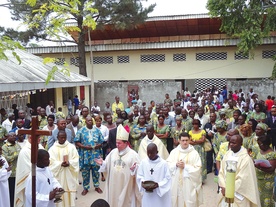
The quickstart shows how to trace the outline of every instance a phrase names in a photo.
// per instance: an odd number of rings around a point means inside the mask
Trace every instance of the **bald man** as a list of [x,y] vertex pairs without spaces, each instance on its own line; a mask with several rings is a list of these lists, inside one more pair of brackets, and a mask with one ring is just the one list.
[[243,141],[241,135],[235,135],[230,138],[229,145],[230,150],[227,151],[221,162],[221,166],[218,177],[219,179],[219,185],[221,188],[222,197],[219,203],[219,206],[229,206],[225,201],[226,175],[226,162],[231,160],[237,162],[237,169],[235,177],[235,187],[234,206],[245,207],[257,207],[261,206],[259,198],[259,194],[257,184],[256,175],[255,171],[254,164],[251,158],[248,154],[246,149],[242,145]]

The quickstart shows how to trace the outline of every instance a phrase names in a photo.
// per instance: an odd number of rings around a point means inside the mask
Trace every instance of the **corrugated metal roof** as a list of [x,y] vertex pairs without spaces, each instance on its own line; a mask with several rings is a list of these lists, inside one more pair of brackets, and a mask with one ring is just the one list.
[[15,57],[12,55],[12,51],[7,51],[5,53],[9,59],[8,61],[0,60],[0,69],[1,73],[0,80],[0,92],[11,91],[22,91],[38,89],[50,88],[71,87],[89,85],[91,84],[91,79],[73,72],[70,72],[70,76],[65,75],[59,71],[55,73],[55,79],[50,81],[48,85],[45,84],[45,81],[48,75],[48,73],[52,68],[55,64],[44,64],[43,59],[39,57],[22,50],[16,50],[15,52],[19,55],[21,60],[21,64],[19,64]]
[[[197,40],[181,41],[159,42],[151,43],[136,43],[114,44],[101,44],[92,46],[92,51],[96,52],[105,51],[133,50],[154,49],[160,49],[183,48],[206,47],[216,47],[235,46],[239,43],[239,39],[220,39],[218,40]],[[77,46],[50,46],[48,47],[38,47],[26,48],[28,52],[36,54],[71,53],[77,53],[78,51]],[[276,37],[271,37],[267,38],[263,38],[263,45],[270,44],[276,44]],[[90,46],[86,46],[85,49],[86,52],[90,51]]]

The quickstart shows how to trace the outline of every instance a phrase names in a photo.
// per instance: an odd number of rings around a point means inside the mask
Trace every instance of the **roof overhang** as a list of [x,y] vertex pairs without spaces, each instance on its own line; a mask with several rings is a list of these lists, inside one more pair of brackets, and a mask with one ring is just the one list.
[[[119,39],[151,37],[175,36],[188,35],[194,35],[217,34],[221,34],[219,29],[221,25],[221,20],[218,18],[212,18],[206,14],[195,14],[193,15],[182,15],[168,16],[152,17],[148,18],[145,22],[138,25],[131,29],[115,29],[114,25],[109,24],[97,29],[90,32],[90,36],[91,40],[104,40]],[[75,41],[78,42],[78,32],[69,32]],[[86,32],[85,41],[89,41],[88,32]],[[72,25],[76,25],[73,22]],[[67,25],[70,26],[70,23]]]
[[1,73],[0,80],[0,92],[11,91],[23,91],[39,89],[55,88],[68,87],[85,86],[91,84],[91,79],[73,72],[70,72],[70,76],[66,75],[60,71],[57,71],[54,76],[54,80],[51,80],[46,86],[46,79],[48,75],[48,72],[52,70],[54,64],[44,64],[43,59],[39,57],[22,50],[14,50],[21,59],[21,64],[19,64],[16,58],[12,55],[12,51],[7,51],[5,53],[9,60],[0,60],[0,69]]

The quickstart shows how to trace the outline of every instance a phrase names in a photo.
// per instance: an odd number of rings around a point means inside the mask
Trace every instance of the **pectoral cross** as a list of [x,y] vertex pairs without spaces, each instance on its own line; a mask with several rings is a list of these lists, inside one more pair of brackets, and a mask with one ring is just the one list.
[[154,171],[152,167],[150,171],[151,172],[151,176],[152,175]]
[[37,141],[40,135],[48,135],[48,136],[52,134],[51,131],[45,130],[38,130],[38,120],[37,116],[33,116],[32,119],[32,128],[30,129],[20,129],[18,130],[18,134],[26,134],[31,135],[31,155],[32,171],[31,169],[32,177],[32,207],[36,207],[36,167],[37,159],[38,147],[38,143]]

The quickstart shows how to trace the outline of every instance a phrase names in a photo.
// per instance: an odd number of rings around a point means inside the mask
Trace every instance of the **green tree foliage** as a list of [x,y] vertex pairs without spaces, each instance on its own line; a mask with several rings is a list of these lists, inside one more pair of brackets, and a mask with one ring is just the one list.
[[[9,7],[14,20],[23,20],[28,27],[27,32],[19,32],[12,30],[4,30],[5,34],[25,43],[32,39],[42,39],[57,42],[75,42],[68,37],[68,30],[72,32],[77,32],[78,36],[77,43],[79,55],[79,66],[80,74],[87,76],[85,53],[85,37],[88,31],[96,28],[96,24],[100,27],[106,24],[114,24],[115,28],[125,29],[126,28],[132,27],[144,21],[147,17],[149,13],[153,11],[155,4],[143,9],[142,2],[147,0],[66,0],[9,0],[10,4]],[[68,26],[69,21],[77,24]]]
[[226,34],[235,38],[240,38],[240,42],[238,44],[238,51],[247,54],[255,48],[262,43],[263,38],[269,36],[271,31],[276,31],[276,7],[264,7],[261,0],[208,0],[207,4],[207,8],[210,12],[210,15],[214,17],[218,17],[222,20],[221,31],[226,33]]
[[11,50],[13,55],[17,60],[19,63],[20,65],[21,63],[21,62],[20,58],[15,51],[17,49],[24,49],[23,46],[20,45],[20,43],[14,41],[10,38],[6,36],[0,36],[0,60],[8,60],[8,58],[5,53],[7,50]]

